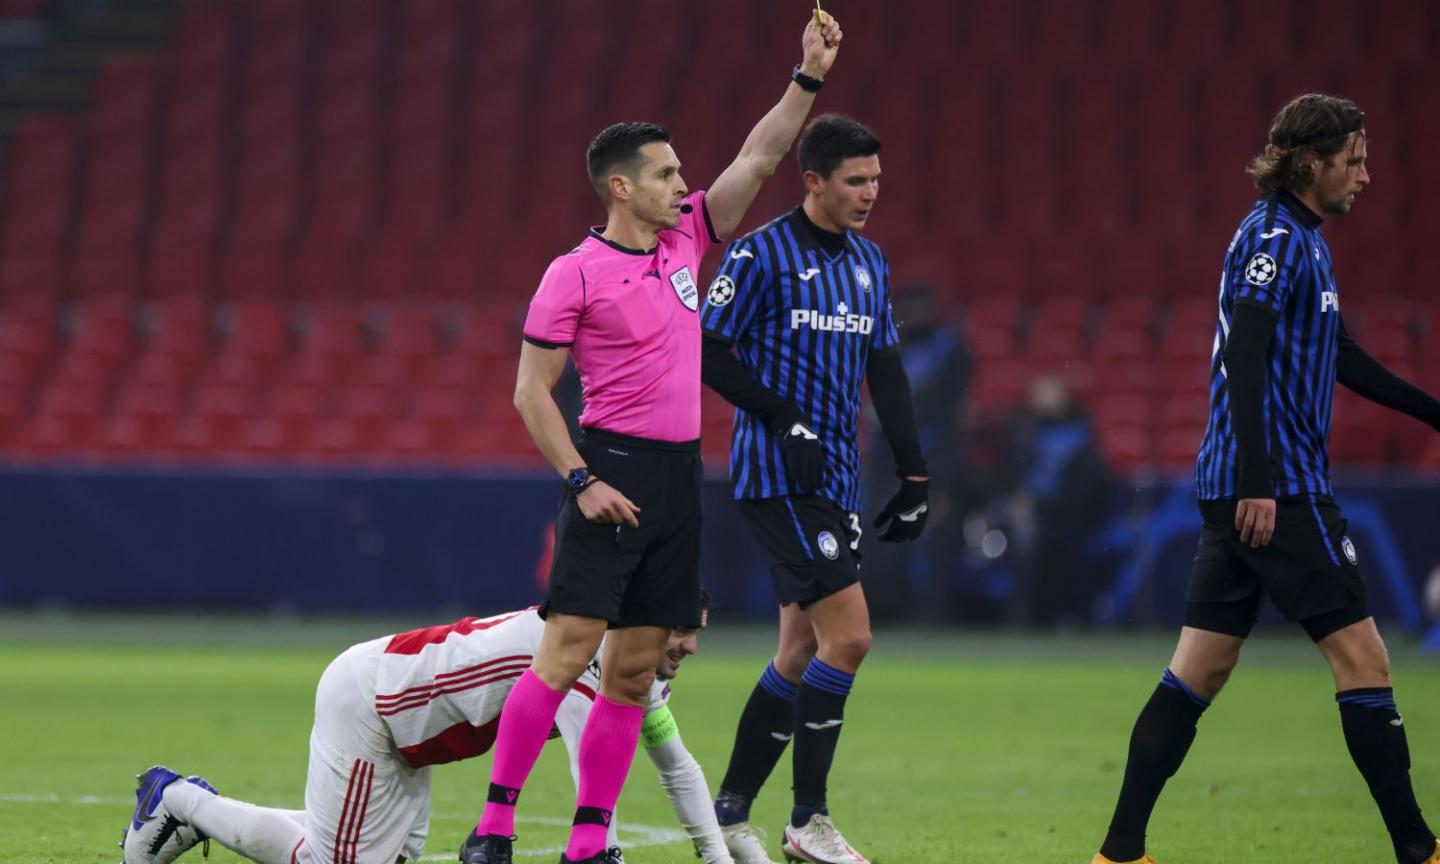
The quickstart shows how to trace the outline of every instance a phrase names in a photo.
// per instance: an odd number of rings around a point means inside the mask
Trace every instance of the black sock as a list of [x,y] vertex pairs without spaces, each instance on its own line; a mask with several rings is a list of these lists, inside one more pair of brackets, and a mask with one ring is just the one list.
[[1403,864],[1416,864],[1427,860],[1436,850],[1436,837],[1425,822],[1415,798],[1409,775],[1410,757],[1402,718],[1396,708],[1391,687],[1351,689],[1336,694],[1345,739],[1352,758],[1368,786],[1392,840],[1397,860]]
[[1102,855],[1114,862],[1127,862],[1139,859],[1145,854],[1145,834],[1150,816],[1166,781],[1178,770],[1195,737],[1197,721],[1210,703],[1188,687],[1167,668],[1160,683],[1140,713],[1133,729],[1122,787],[1108,833],[1100,850]]
[[795,746],[793,761],[794,803],[791,819],[792,827],[801,827],[816,813],[826,813],[826,785],[842,725],[845,702],[853,685],[854,676],[834,668],[813,657],[805,671],[796,697],[794,730]]
[[722,826],[748,821],[750,806],[781,757],[793,734],[797,685],[785,680],[776,670],[772,661],[765,669],[750,696],[741,716],[731,757],[716,803],[717,818]]

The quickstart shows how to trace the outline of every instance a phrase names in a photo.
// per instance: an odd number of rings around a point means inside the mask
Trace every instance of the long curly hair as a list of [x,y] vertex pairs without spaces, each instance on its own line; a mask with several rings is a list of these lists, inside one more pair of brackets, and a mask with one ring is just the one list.
[[1352,134],[1363,131],[1364,114],[1351,100],[1324,94],[1306,94],[1291,101],[1276,116],[1270,127],[1267,145],[1262,153],[1253,158],[1246,169],[1260,189],[1269,192],[1304,189],[1316,179],[1303,157],[1308,151],[1328,160],[1343,149]]

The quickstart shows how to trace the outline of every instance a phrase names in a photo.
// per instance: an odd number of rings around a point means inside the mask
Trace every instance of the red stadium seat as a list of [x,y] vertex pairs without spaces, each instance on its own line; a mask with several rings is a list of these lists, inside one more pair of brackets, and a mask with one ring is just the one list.
[[323,354],[349,359],[355,359],[366,350],[366,322],[359,308],[354,303],[338,302],[310,303],[303,312],[300,338],[302,351],[307,354]]
[[[122,457],[150,447],[189,458],[212,446],[250,458],[285,458],[286,451],[380,453],[407,460],[429,451],[471,461],[534,453],[510,406],[520,326],[543,267],[604,215],[577,174],[533,167],[575,163],[593,132],[613,117],[654,117],[671,127],[692,188],[704,186],[731,160],[747,126],[774,103],[776,69],[793,64],[794,38],[771,26],[772,2],[752,0],[692,8],[662,0],[577,0],[557,19],[539,4],[406,0],[248,0],[185,5],[160,53],[110,57],[91,83],[91,103],[72,116],[24,115],[0,156],[0,422],[47,454],[70,445]],[[1428,50],[1440,14],[1423,3],[1382,4],[1363,11],[1344,0],[1264,5],[1107,0],[1078,3],[836,3],[867,76],[835,78],[825,96],[875,126],[886,141],[884,203],[867,234],[888,251],[896,284],[919,279],[937,286],[943,308],[958,308],[977,367],[973,393],[982,410],[1003,415],[1035,373],[1061,369],[1091,398],[1151,401],[1150,421],[1096,417],[1105,453],[1118,467],[1190,463],[1198,438],[1192,409],[1169,408],[1162,395],[1204,406],[1221,253],[1255,192],[1242,174],[1279,102],[1302,89],[1332,89],[1359,100],[1373,126],[1372,186],[1345,224],[1328,231],[1351,330],[1383,362],[1440,386],[1440,323],[1420,297],[1440,277],[1439,222],[1416,191],[1440,185],[1440,166],[1416,143],[1440,138],[1440,68]],[[243,389],[267,411],[231,429],[191,416],[183,429],[163,422],[162,407],[72,431],[75,416],[28,418],[60,381],[117,388],[114,409],[155,389],[178,410],[219,384]],[[1403,421],[1336,416],[1339,450],[1382,460],[1423,458],[1425,443]],[[705,100],[683,99],[673,70],[689,56],[723,57],[733,74],[711,77]],[[694,39],[617,57],[595,33],[663,32],[685,24]],[[796,203],[790,162],[756,199],[742,232]],[[729,410],[705,415],[706,450],[723,459]],[[398,400],[383,418],[360,395],[373,391]],[[96,299],[114,296],[124,315],[97,315]],[[38,298],[34,317],[14,305],[16,298]],[[955,76],[952,55],[966,57],[967,74]],[[31,15],[39,0],[13,0]]]
[[246,354],[273,356],[286,351],[291,347],[291,320],[289,308],[279,302],[261,298],[252,298],[227,304],[217,309],[217,315],[224,338],[224,347],[228,350]]
[[305,427],[300,444],[301,452],[310,457],[331,461],[347,458],[353,458],[365,452],[368,443],[363,436],[363,431],[352,420],[340,418],[330,418],[317,421]]
[[192,361],[208,352],[212,339],[210,310],[202,298],[194,294],[185,294],[150,303],[147,346],[145,350]]
[[1168,472],[1192,472],[1203,436],[1203,427],[1173,427],[1158,433],[1156,448],[1156,463]]
[[111,296],[94,298],[77,308],[75,328],[70,337],[68,349],[72,353],[87,354],[113,363],[118,361],[133,348],[136,324],[133,310],[128,298]]
[[375,446],[377,451],[390,459],[398,459],[404,461],[434,461],[441,450],[441,433],[434,424],[421,419],[403,418],[388,422],[380,430]]
[[262,406],[265,415],[292,422],[311,421],[330,415],[334,399],[334,387],[301,380],[291,380],[283,383],[268,394]]
[[251,387],[224,381],[216,381],[197,390],[191,406],[192,413],[197,416],[207,417],[217,421],[221,428],[233,429],[242,421],[255,413],[256,405],[255,390]]

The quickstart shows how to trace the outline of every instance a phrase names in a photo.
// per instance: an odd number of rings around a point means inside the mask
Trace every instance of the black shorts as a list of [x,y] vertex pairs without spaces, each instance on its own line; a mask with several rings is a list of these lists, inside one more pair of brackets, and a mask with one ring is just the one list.
[[804,608],[859,581],[861,527],[859,514],[845,511],[829,499],[813,495],[740,500],[742,516],[764,549],[780,606],[797,603]]
[[1275,531],[1270,544],[1256,549],[1241,541],[1234,525],[1237,500],[1225,499],[1199,502],[1204,523],[1187,593],[1186,626],[1242,637],[1247,636],[1258,618],[1263,597],[1267,595],[1287,618],[1300,623],[1315,642],[1369,616],[1364,586],[1354,545],[1346,534],[1348,522],[1331,496],[1305,495],[1277,498]]
[[701,625],[699,576],[702,464],[698,442],[669,443],[585,429],[576,446],[591,472],[639,506],[639,528],[593,523],[586,520],[572,491],[565,489],[556,522],[556,542],[547,598],[541,609],[542,618],[549,610],[604,620],[613,628],[642,626],[697,627]]

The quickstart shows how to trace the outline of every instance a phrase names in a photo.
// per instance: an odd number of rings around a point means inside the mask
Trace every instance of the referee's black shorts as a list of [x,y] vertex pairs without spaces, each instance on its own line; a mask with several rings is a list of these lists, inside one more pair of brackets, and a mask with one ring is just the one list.
[[780,606],[797,603],[804,608],[859,581],[861,528],[859,514],[846,511],[829,499],[816,495],[798,495],[755,499],[743,499],[739,502],[742,515],[765,552]]
[[586,521],[573,492],[566,488],[557,516],[555,549],[547,598],[540,611],[542,617],[549,611],[606,620],[612,628],[643,626],[697,627],[701,625],[699,572],[702,465],[698,441],[675,443],[643,439],[586,429],[576,446],[593,475],[621,492],[639,508],[639,528]]
[[1186,626],[1242,637],[1247,636],[1258,618],[1263,597],[1267,596],[1288,619],[1299,622],[1316,643],[1332,633],[1370,617],[1354,544],[1347,535],[1348,523],[1333,498],[1322,494],[1278,497],[1275,532],[1269,545],[1256,548],[1240,541],[1235,525],[1236,499],[1199,501],[1203,524],[1186,598]]

